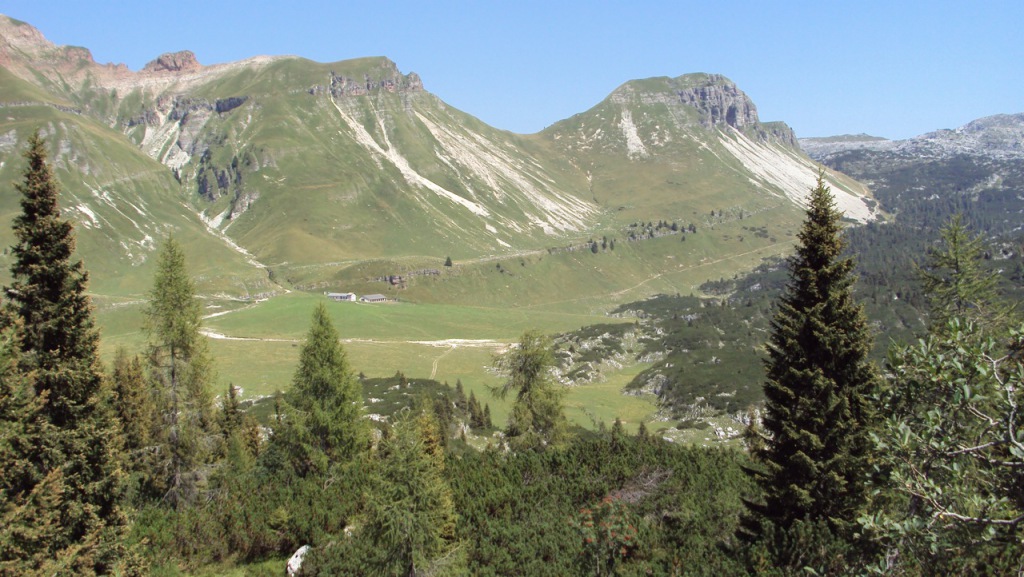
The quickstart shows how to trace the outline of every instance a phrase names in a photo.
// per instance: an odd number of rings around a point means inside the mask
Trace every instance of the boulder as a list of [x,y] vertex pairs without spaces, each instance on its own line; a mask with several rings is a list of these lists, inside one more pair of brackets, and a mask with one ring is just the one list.
[[310,549],[310,545],[303,545],[291,556],[286,565],[286,575],[289,577],[294,577],[302,575],[302,566],[305,556]]

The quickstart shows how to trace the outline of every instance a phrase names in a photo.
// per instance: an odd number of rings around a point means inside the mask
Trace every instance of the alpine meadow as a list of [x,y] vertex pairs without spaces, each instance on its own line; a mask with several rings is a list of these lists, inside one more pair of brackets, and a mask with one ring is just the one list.
[[495,129],[425,90],[425,79],[382,56],[321,63],[294,56],[261,56],[207,67],[187,50],[160,55],[139,70],[96,62],[87,48],[55,45],[32,25],[0,15],[0,375],[0,575],[391,575],[396,576],[733,575],[1010,575],[1024,572],[1024,323],[1017,306],[1024,292],[1024,115],[998,115],[899,142],[861,135],[800,140],[786,123],[761,121],[753,100],[725,75],[699,73],[625,81],[593,107],[528,135]]

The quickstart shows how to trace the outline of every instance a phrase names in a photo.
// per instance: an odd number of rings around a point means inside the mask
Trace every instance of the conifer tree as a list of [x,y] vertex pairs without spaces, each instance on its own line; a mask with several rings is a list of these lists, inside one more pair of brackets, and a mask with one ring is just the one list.
[[125,469],[128,474],[129,500],[153,493],[155,480],[153,476],[157,455],[154,451],[155,439],[159,432],[158,414],[152,391],[146,377],[143,363],[138,355],[129,356],[124,347],[118,347],[110,375],[113,409],[118,419],[126,456]]
[[797,520],[829,523],[832,528],[841,530],[855,520],[867,500],[869,475],[870,429],[873,417],[869,398],[876,386],[876,375],[867,361],[870,339],[865,317],[852,295],[854,261],[842,255],[845,244],[841,234],[840,214],[822,173],[810,195],[807,216],[800,232],[796,255],[790,260],[790,281],[779,301],[767,346],[764,424],[766,435],[764,447],[755,453],[764,469],[753,473],[764,492],[765,502],[750,508],[763,519],[786,531]]
[[458,409],[462,410],[466,410],[468,406],[466,397],[461,379],[457,379],[455,389],[455,404]]
[[158,430],[161,434],[155,440],[163,461],[156,466],[157,487],[170,502],[178,504],[192,500],[202,488],[206,468],[213,460],[217,452],[220,438],[209,385],[213,379],[213,368],[206,338],[200,333],[201,305],[196,296],[196,288],[187,271],[184,252],[173,236],[167,239],[159,251],[154,284],[146,311],[146,329],[149,335],[149,377],[154,394],[160,423]]
[[418,571],[425,569],[449,547],[454,537],[456,515],[451,490],[444,478],[444,453],[436,424],[428,413],[420,411],[417,415],[405,414],[399,416],[390,434],[381,441],[380,460],[373,473],[367,498],[366,533],[378,547],[380,573],[388,575],[416,575]]
[[310,329],[300,353],[299,364],[294,375],[292,388],[286,398],[290,410],[286,410],[287,417],[274,433],[275,447],[300,475],[326,473],[332,464],[347,462],[369,445],[369,428],[362,416],[361,389],[353,374],[336,330],[331,321],[326,307],[321,302],[314,311]]
[[1,491],[5,506],[33,506],[39,523],[53,522],[29,539],[31,547],[44,558],[62,557],[61,564],[82,573],[111,571],[120,547],[115,543],[125,522],[118,503],[123,491],[121,440],[97,356],[98,336],[86,290],[88,276],[81,261],[72,261],[75,244],[73,225],[61,217],[58,201],[60,190],[46,158],[45,144],[37,133],[29,138],[23,182],[15,186],[21,194],[21,213],[13,220],[16,243],[12,248],[11,285],[6,289],[0,324],[17,351],[10,351],[17,366],[8,366],[2,378],[13,383],[31,382],[31,388],[4,386],[2,404],[20,408],[8,415],[16,421],[3,424],[36,436],[32,446],[13,439],[16,448],[2,458],[15,461],[15,469],[25,473]]
[[468,409],[470,420],[470,426],[474,429],[481,429],[484,425],[484,418],[482,409],[474,393],[471,391],[468,403]]
[[118,347],[110,376],[112,387],[114,409],[120,423],[125,441],[124,448],[129,458],[129,463],[138,461],[140,454],[151,447],[156,417],[156,408],[147,382],[141,359],[136,355],[130,357],[124,347]]
[[566,438],[568,425],[562,406],[562,391],[552,382],[550,372],[554,362],[550,339],[535,331],[528,331],[521,336],[518,346],[495,358],[495,366],[508,380],[494,392],[503,399],[511,392],[516,392],[516,399],[508,420],[506,434],[515,448],[530,449],[540,449],[549,445],[561,443]]
[[1012,308],[998,296],[998,274],[994,271],[986,271],[983,266],[983,247],[981,236],[972,236],[963,221],[962,215],[955,215],[941,231],[941,244],[930,250],[924,264],[918,267],[924,293],[929,297],[930,326],[933,331],[944,331],[952,318],[975,322],[982,329],[997,329],[999,324],[1008,320]]

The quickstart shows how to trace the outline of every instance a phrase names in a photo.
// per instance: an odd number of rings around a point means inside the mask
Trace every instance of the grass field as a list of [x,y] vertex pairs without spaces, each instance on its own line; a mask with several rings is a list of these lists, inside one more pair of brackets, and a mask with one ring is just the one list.
[[[403,290],[387,290],[341,284],[331,290],[361,289],[362,294],[379,291],[401,300],[380,304],[328,302],[328,310],[340,334],[354,371],[370,377],[388,377],[400,371],[411,378],[429,378],[454,385],[460,379],[466,390],[490,405],[495,423],[504,423],[510,403],[494,398],[490,391],[502,381],[490,369],[494,356],[529,329],[555,335],[595,324],[619,321],[605,314],[620,304],[640,300],[657,293],[693,295],[704,281],[730,277],[759,264],[764,258],[785,253],[791,247],[792,232],[778,225],[767,234],[753,234],[770,228],[768,211],[748,218],[719,223],[683,240],[679,234],[638,242],[620,242],[615,251],[531,252],[460,262],[431,277],[417,277]],[[204,327],[208,332],[218,374],[215,393],[220,394],[229,383],[243,388],[242,399],[254,399],[289,389],[298,354],[315,306],[327,298],[320,293],[294,291],[259,302],[206,298]],[[569,388],[566,397],[567,414],[573,423],[589,428],[621,418],[633,432],[641,420],[650,420],[657,408],[653,399],[621,395],[622,388],[644,367],[632,366],[607,375],[604,382]],[[94,299],[103,336],[102,353],[108,361],[122,345],[130,352],[142,352],[145,341],[142,299],[99,295]],[[406,265],[412,268],[425,266],[421,261]]]
[[[461,380],[466,390],[490,405],[495,423],[504,423],[511,401],[495,399],[490,390],[501,383],[501,377],[490,370],[494,357],[527,330],[537,329],[547,333],[565,332],[596,323],[617,322],[605,316],[554,312],[524,308],[507,308],[405,303],[366,304],[328,302],[328,309],[341,336],[353,371],[372,377],[386,377],[400,371],[410,377],[430,378],[453,385]],[[242,399],[254,399],[290,389],[291,380],[314,307],[326,297],[307,293],[292,293],[225,313],[219,309],[203,322],[206,328],[219,337],[209,339],[218,374],[217,395],[230,383],[243,388]],[[569,388],[566,398],[567,414],[572,422],[589,428],[602,421],[609,425],[618,417],[623,419],[632,430],[656,409],[651,399],[621,395],[621,389],[641,368],[631,367],[601,383]],[[104,358],[111,359],[118,346],[141,353],[144,341],[142,303],[119,303],[98,306]]]

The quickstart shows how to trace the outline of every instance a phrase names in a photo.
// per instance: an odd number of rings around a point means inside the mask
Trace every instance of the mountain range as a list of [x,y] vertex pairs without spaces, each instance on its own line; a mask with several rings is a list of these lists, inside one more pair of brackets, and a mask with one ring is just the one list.
[[[190,51],[163,54],[136,72],[122,65],[96,63],[87,49],[54,45],[30,25],[0,15],[0,180],[17,181],[22,167],[18,155],[27,136],[36,129],[46,137],[64,194],[63,209],[78,224],[79,250],[93,274],[93,291],[114,300],[139,298],[149,284],[153,248],[169,233],[183,240],[204,293],[252,299],[289,289],[403,290],[408,299],[500,302],[502,291],[533,290],[533,302],[559,297],[565,286],[542,287],[525,265],[550,256],[557,262],[538,274],[577,278],[582,293],[613,294],[647,281],[648,292],[699,284],[702,264],[737,258],[737,268],[752,266],[748,257],[784,253],[802,216],[800,206],[819,169],[784,122],[761,122],[751,99],[726,77],[709,73],[628,81],[595,106],[530,136],[502,131],[452,107],[424,88],[424,80],[380,56],[323,64],[295,57],[260,57],[204,67]],[[695,240],[682,252],[652,232],[602,263],[560,257],[581,247],[624,246],[655,223],[680,226]],[[873,221],[879,212],[866,187],[838,172],[827,175],[840,206],[854,222]],[[500,259],[517,259],[523,264],[516,282],[481,282],[482,275],[502,271]],[[13,190],[0,196],[0,216],[9,221],[18,209]],[[442,261],[452,257],[459,273],[438,281]],[[666,259],[677,259],[676,281],[662,280]],[[10,245],[11,233],[3,226],[0,243]]]
[[[868,185],[885,211],[905,216],[905,223],[921,231],[928,229],[934,234],[948,215],[957,211],[968,217],[972,228],[985,235],[987,241],[996,245],[1013,243],[1007,239],[1021,233],[1024,210],[1024,114],[1001,114],[975,120],[959,128],[939,130],[905,140],[891,140],[863,135],[805,139],[799,141],[801,146],[811,157],[829,167],[849,175]],[[1005,251],[1018,252],[1007,247]]]

